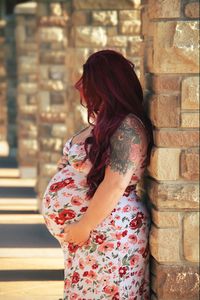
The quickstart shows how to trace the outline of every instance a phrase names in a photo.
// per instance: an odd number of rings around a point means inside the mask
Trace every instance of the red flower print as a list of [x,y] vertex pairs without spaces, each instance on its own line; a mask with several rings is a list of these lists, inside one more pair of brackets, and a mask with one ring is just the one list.
[[117,247],[119,247],[121,244],[122,243],[118,241],[117,243]]
[[107,240],[106,239],[105,235],[101,234],[100,235],[96,235],[95,240],[96,243],[101,244],[105,241],[103,240]]
[[140,287],[139,290],[139,295],[143,295],[144,291],[144,286],[145,282],[143,282]]
[[54,183],[51,185],[49,191],[51,192],[55,192],[65,187],[66,186],[74,183],[74,180],[70,177],[62,181]]
[[112,298],[112,300],[120,300],[118,291]]
[[119,273],[120,277],[122,277],[126,274],[127,268],[128,267],[120,267],[119,269]]
[[89,208],[87,207],[82,207],[80,210],[80,212],[84,212]]
[[72,243],[69,243],[68,248],[68,250],[72,253],[76,252],[76,251],[79,247],[79,246]]
[[141,212],[137,212],[137,218],[145,219],[144,218],[144,214]]
[[132,234],[128,236],[129,240],[134,244],[136,243],[138,239],[136,235],[134,234]]
[[142,226],[142,222],[141,218],[137,218],[137,217],[133,219],[129,224],[131,229],[134,229],[132,230],[140,228]]
[[85,271],[83,274],[84,277],[88,276],[88,271]]
[[97,265],[96,263],[92,265],[92,267],[93,269],[97,269],[98,267],[98,263]]
[[103,291],[107,294],[111,295],[115,294],[115,296],[118,289],[118,286],[116,285],[106,285],[105,287],[104,285]]
[[80,276],[78,272],[74,272],[72,278],[72,283],[78,283],[80,279]]
[[66,220],[70,220],[74,218],[75,218],[76,214],[73,210],[69,209],[63,209],[59,214],[59,216],[57,217],[55,217],[55,222],[58,224],[64,225],[62,224],[64,224]]
[[139,259],[139,255],[133,255],[130,260],[130,265],[133,266],[138,263]]
[[126,230],[122,232],[122,235],[123,237],[127,235],[127,230]]

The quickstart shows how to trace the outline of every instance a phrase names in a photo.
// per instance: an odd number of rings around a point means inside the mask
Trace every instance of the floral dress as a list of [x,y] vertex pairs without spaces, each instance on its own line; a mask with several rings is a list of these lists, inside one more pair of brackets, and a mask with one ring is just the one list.
[[[89,205],[89,201],[86,196],[88,188],[86,181],[86,176],[92,166],[89,160],[82,162],[85,156],[84,142],[72,144],[72,139],[74,136],[65,143],[63,150],[63,154],[68,156],[68,163],[64,168],[56,173],[50,181],[45,191],[42,203],[42,213],[48,230],[59,242],[63,251],[64,257],[64,289],[63,296],[64,300],[136,300],[145,300],[150,299],[149,292],[149,257],[148,238],[150,226],[150,218],[145,205],[136,192],[136,185],[144,172],[143,161],[145,159],[146,149],[138,143],[134,149],[134,154],[136,158],[139,154],[141,163],[134,173],[129,184],[120,199],[116,206],[107,218],[91,231],[90,238],[82,247],[63,240],[63,229],[65,224],[75,222],[79,220],[87,209]],[[137,122],[135,128],[140,135],[144,134],[141,123]]]

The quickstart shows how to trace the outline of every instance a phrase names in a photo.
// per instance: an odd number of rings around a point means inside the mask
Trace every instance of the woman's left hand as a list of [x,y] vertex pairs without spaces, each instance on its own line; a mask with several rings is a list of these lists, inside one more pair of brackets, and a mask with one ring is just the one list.
[[77,245],[81,246],[90,238],[90,234],[91,230],[90,228],[84,225],[80,222],[74,222],[74,223],[66,225],[65,224],[64,231],[64,241],[76,244]]

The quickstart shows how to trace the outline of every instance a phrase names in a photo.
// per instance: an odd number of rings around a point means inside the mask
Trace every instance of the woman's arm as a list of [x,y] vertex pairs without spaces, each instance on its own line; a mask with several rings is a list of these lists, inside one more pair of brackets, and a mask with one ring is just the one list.
[[116,206],[119,200],[129,183],[134,172],[143,162],[146,156],[145,150],[147,147],[145,132],[143,127],[139,121],[134,118],[136,117],[127,116],[111,138],[111,149],[110,160],[105,170],[105,175],[103,180],[98,187],[90,202],[87,210],[79,222],[84,226],[88,227],[92,230],[108,216]]

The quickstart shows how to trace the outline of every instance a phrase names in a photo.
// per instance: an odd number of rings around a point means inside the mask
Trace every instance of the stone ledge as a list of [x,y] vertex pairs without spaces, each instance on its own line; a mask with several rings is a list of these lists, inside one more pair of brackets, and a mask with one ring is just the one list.
[[24,3],[16,5],[14,11],[15,14],[36,14],[37,7],[37,3],[35,2],[27,2],[29,3]]

